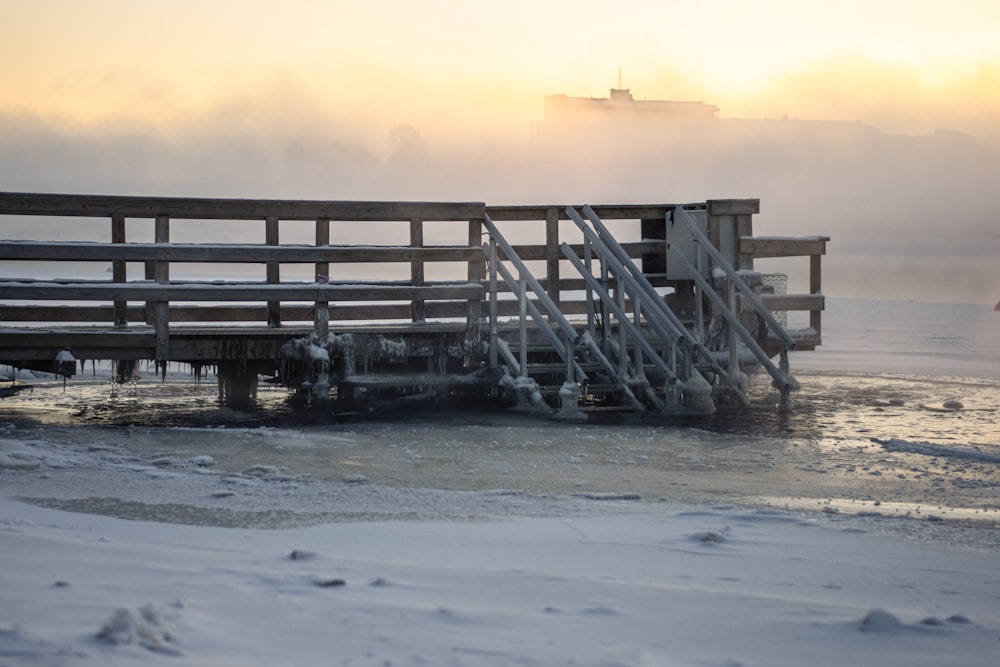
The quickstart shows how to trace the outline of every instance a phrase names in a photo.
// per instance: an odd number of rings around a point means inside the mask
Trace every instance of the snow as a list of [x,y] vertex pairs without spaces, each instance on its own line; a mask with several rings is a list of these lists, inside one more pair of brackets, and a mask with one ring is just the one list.
[[967,445],[946,445],[935,443],[910,441],[898,438],[883,439],[873,438],[873,442],[880,444],[886,451],[899,452],[906,452],[947,459],[962,459],[976,462],[1000,464],[1000,454],[988,451],[989,447],[971,444]]
[[493,490],[470,492],[384,486],[355,473],[326,483],[260,464],[238,472],[224,471],[211,455],[137,458],[98,442],[71,446],[20,437],[20,429],[6,429],[0,466],[0,665],[763,665],[996,665],[1000,656],[1000,588],[995,525],[871,515],[848,515],[641,502],[635,492],[586,492],[566,496]]

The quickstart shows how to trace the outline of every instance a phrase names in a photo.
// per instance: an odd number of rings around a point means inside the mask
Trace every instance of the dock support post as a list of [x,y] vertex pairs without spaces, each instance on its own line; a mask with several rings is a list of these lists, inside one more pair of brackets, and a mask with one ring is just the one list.
[[218,365],[218,383],[220,400],[226,404],[233,405],[246,404],[256,397],[258,382],[257,369],[243,360],[219,360]]

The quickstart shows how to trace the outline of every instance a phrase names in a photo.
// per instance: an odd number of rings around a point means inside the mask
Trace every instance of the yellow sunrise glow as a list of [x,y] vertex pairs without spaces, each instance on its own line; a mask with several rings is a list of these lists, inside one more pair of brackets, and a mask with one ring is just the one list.
[[[944,94],[954,106],[998,106],[1000,55],[1000,3],[983,0],[878,0],[805,3],[787,0],[680,3],[510,0],[504,3],[446,0],[415,3],[380,0],[361,2],[291,0],[281,4],[227,0],[202,1],[178,0],[40,0],[0,3],[4,35],[0,43],[0,110],[43,114],[78,123],[112,117],[165,123],[240,100],[262,103],[271,94],[290,95],[294,103],[337,115],[388,122],[444,115],[493,123],[537,120],[543,94],[605,96],[623,71],[622,85],[647,99],[703,99],[718,104],[725,114],[854,114],[885,90],[899,88],[902,105]],[[824,91],[837,93],[837,101],[822,100]]]

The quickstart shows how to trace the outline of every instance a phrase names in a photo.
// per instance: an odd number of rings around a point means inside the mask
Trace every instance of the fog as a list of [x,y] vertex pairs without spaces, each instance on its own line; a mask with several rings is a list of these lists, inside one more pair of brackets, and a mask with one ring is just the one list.
[[[719,119],[698,123],[615,120],[556,124],[544,121],[542,98],[523,100],[504,115],[480,99],[435,104],[433,89],[422,96],[410,90],[393,105],[365,106],[362,100],[330,100],[287,80],[265,82],[165,119],[130,114],[127,109],[84,121],[14,109],[0,113],[0,191],[225,197],[484,201],[490,204],[687,202],[750,196],[762,200],[754,231],[761,235],[826,235],[832,237],[824,263],[824,292],[831,296],[990,303],[1000,300],[1000,273],[995,267],[1000,248],[1000,149],[995,99],[948,105],[916,80],[897,82],[902,88],[879,90],[873,78],[856,80],[857,98],[845,91],[844,69],[827,64],[825,96],[814,94],[819,80],[802,73],[776,81],[756,96],[734,99],[686,97],[699,91],[679,78],[670,79],[678,95],[651,96],[635,88],[636,98],[700,99],[720,107]],[[986,70],[954,83],[953,93],[995,78]],[[807,262],[774,268],[801,275]],[[5,220],[6,236],[19,236],[17,221]]]

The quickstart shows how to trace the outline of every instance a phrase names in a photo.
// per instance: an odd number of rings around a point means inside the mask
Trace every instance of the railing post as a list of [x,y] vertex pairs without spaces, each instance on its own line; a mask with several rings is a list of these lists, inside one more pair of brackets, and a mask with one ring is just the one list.
[[[419,218],[412,218],[410,221],[410,246],[414,248],[422,247],[424,243],[423,236],[423,220]],[[411,260],[411,284],[415,286],[423,286],[425,282],[424,267],[423,261],[418,259]],[[414,298],[411,304],[411,320],[414,322],[424,322],[426,318],[425,302],[421,299]]]
[[[126,243],[125,218],[122,213],[114,213],[111,217],[111,238],[112,244],[122,244]],[[114,327],[126,327],[128,323],[127,316],[127,301],[121,300],[114,302]],[[114,283],[125,283],[127,279],[126,262],[122,260],[112,260],[112,278]]]
[[[314,328],[318,343],[325,347],[327,342],[329,330],[329,303],[326,299],[321,300],[317,298],[314,317]],[[329,232],[330,222],[329,218],[317,218],[315,232],[315,245],[319,247],[329,246],[330,236]],[[316,262],[315,267],[315,278],[317,285],[329,281],[329,262]]]
[[[275,246],[279,245],[279,218],[271,216],[267,218],[265,222],[265,244],[269,246]],[[267,301],[268,323],[268,327],[276,328],[281,326],[280,301]],[[266,262],[266,280],[267,284],[280,284],[280,264],[277,262]]]
[[561,258],[558,228],[559,220],[559,212],[557,208],[551,208],[546,210],[546,245],[545,250],[546,262],[547,294],[558,309],[561,305],[560,292],[560,270],[559,266]]
[[[156,301],[153,307],[153,321],[156,337],[156,362],[166,362],[169,354],[169,301]],[[154,224],[154,243],[159,244],[169,244],[169,217],[165,215],[157,215]],[[154,267],[154,279],[159,284],[169,284],[169,262],[165,260],[156,260]]]
[[[467,303],[466,355],[467,365],[478,364],[482,358],[482,335],[481,331],[482,309],[482,301],[477,299],[469,299]],[[469,283],[481,284],[485,276],[485,256],[475,260],[469,260],[467,278]],[[481,219],[473,218],[468,221],[468,247],[481,247],[483,225]]]
[[498,271],[497,264],[498,258],[497,243],[491,234],[489,242],[489,331],[490,338],[489,343],[489,366],[491,371],[498,369],[498,340],[499,336],[498,329]]
[[[810,255],[810,294],[822,294],[821,279],[821,255]],[[821,324],[822,310],[810,310],[810,327],[814,329],[817,339],[821,339]]]

